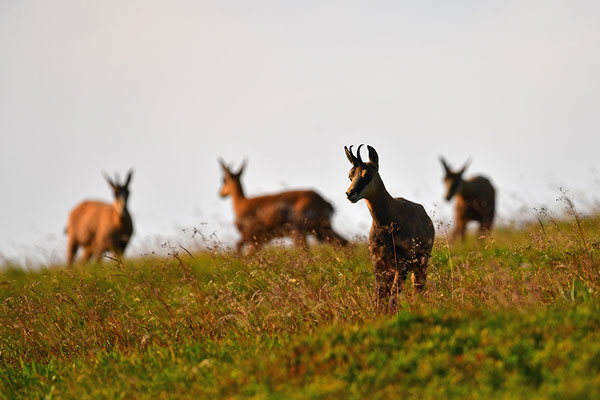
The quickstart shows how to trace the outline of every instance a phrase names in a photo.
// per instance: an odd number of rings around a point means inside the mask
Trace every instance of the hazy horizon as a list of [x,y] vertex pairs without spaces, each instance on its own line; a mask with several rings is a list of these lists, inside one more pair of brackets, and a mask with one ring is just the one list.
[[423,203],[434,221],[449,220],[453,206],[443,201],[442,170],[437,157],[442,154],[456,167],[473,158],[466,175],[482,174],[491,178],[499,193],[499,218],[504,221],[536,216],[534,207],[547,207],[557,212],[563,208],[556,200],[564,187],[583,211],[595,209],[600,192],[598,151],[600,118],[600,3],[589,1],[506,2],[489,4],[475,1],[286,3],[267,1],[252,2],[124,1],[84,2],[59,0],[49,3],[34,1],[7,1],[0,3],[0,165],[1,203],[0,258],[64,259],[64,229],[69,211],[83,199],[113,200],[101,171],[124,173],[134,166],[130,203],[136,231],[128,255],[159,248],[164,240],[187,245],[199,242],[192,234],[194,227],[227,245],[236,240],[231,201],[218,198],[221,179],[218,156],[238,166],[245,156],[249,162],[242,180],[249,196],[291,188],[314,188],[335,206],[334,227],[346,236],[367,235],[371,220],[363,201],[353,205],[345,199],[349,166],[342,146],[367,142],[379,152],[381,175],[390,193]]

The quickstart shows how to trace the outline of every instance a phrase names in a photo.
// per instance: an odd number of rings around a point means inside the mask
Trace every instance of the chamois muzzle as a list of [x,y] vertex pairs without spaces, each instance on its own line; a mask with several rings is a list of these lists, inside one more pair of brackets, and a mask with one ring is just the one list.
[[353,202],[351,203],[356,203],[359,199],[357,195],[357,193],[355,189],[349,189],[346,193],[346,195],[349,201]]

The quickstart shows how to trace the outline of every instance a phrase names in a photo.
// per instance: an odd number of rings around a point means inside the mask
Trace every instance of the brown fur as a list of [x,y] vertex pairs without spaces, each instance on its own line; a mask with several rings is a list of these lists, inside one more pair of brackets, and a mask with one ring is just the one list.
[[[364,198],[373,219],[369,239],[369,248],[371,253],[376,286],[377,307],[381,310],[384,300],[391,294],[399,293],[408,274],[412,272],[413,287],[420,291],[426,282],[427,266],[434,240],[435,232],[433,224],[422,205],[410,201],[403,198],[394,198],[388,193],[378,172],[378,155],[372,147],[368,146],[370,161],[365,164],[360,157],[360,145],[355,157],[351,152],[352,145],[349,150],[345,148],[347,157],[353,166],[349,175],[352,182],[346,194],[352,203]],[[396,306],[397,296],[393,296],[389,304],[389,309],[394,310]]]
[[114,192],[115,200],[113,204],[96,201],[84,201],[72,210],[69,216],[66,232],[68,236],[67,255],[67,265],[71,266],[75,255],[79,247],[83,247],[82,261],[87,262],[93,256],[100,260],[104,252],[111,251],[115,252],[118,257],[122,256],[133,233],[133,226],[131,217],[127,208],[128,190],[128,185],[131,179],[132,170],[130,171],[124,185],[119,184],[106,177]]
[[440,158],[441,162],[446,174],[444,180],[447,187],[446,200],[450,201],[454,195],[456,197],[455,214],[455,228],[452,234],[453,239],[460,238],[464,241],[466,232],[466,228],[469,221],[477,221],[479,225],[480,234],[488,235],[492,229],[495,212],[495,189],[491,183],[487,178],[480,176],[473,177],[465,180],[462,177],[468,165],[467,163],[460,171],[453,171],[444,159]]
[[232,196],[236,220],[235,224],[241,234],[241,238],[236,247],[240,253],[247,244],[257,249],[274,238],[291,237],[298,245],[306,246],[306,235],[312,234],[320,241],[326,241],[346,246],[347,241],[332,229],[330,220],[334,208],[316,192],[309,190],[288,191],[280,193],[249,198],[245,196],[240,180],[245,165],[236,173],[231,172],[225,164],[221,162],[224,175],[223,186],[220,193],[222,197]]

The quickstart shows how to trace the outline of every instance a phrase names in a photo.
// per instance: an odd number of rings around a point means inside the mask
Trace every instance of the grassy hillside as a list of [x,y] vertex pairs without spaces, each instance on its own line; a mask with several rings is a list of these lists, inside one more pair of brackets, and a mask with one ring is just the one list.
[[349,249],[319,247],[307,252],[290,249],[268,249],[249,259],[217,250],[190,255],[183,249],[171,249],[168,258],[147,258],[65,269],[60,266],[30,272],[8,265],[0,274],[0,398],[326,398],[453,397],[486,398],[597,398],[600,394],[600,250],[600,219],[591,217],[558,223],[547,216],[528,228],[496,230],[493,237],[450,246],[441,237],[435,246],[425,293],[416,295],[408,286],[400,297],[397,315],[376,315],[373,308],[373,280],[367,246],[361,243]]

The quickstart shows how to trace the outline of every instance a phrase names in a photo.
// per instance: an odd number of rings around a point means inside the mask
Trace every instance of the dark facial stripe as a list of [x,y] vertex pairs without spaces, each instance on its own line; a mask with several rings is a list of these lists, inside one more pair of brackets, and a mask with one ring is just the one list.
[[365,187],[368,185],[372,178],[372,176],[368,176],[363,178],[362,177],[358,180],[354,189],[356,194],[360,195]]
[[460,182],[458,179],[453,181],[448,192],[448,197],[449,199],[453,197],[456,193]]

